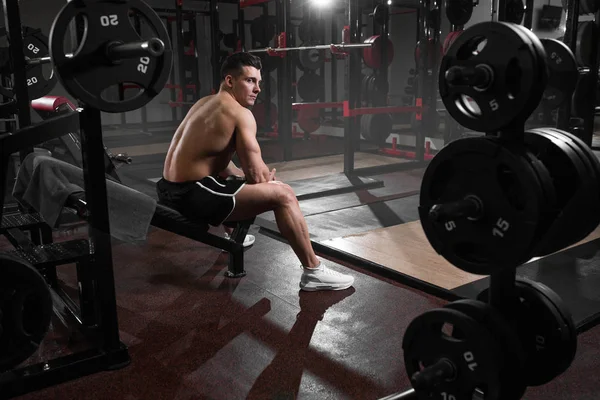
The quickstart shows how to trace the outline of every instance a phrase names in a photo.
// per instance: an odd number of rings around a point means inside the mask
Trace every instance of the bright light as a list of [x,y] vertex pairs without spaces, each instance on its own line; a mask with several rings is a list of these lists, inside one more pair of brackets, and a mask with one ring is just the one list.
[[330,6],[332,2],[332,0],[312,0],[313,5],[322,8],[326,8]]
[[391,2],[393,1],[389,0],[387,2],[388,5],[391,5],[393,3]]

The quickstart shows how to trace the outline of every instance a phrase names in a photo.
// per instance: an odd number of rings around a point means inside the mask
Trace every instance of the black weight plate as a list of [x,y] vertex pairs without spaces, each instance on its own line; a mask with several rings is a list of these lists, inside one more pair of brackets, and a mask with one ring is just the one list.
[[262,15],[255,18],[251,21],[250,29],[251,37],[252,42],[257,42],[260,46],[265,47],[269,44],[276,34],[277,30],[276,29],[277,19],[273,16]]
[[582,67],[590,67],[593,63],[593,58],[597,51],[597,47],[594,48],[593,44],[598,42],[598,30],[594,22],[595,21],[582,21],[584,22],[579,22],[577,32],[577,42],[575,56],[578,64]]
[[[545,61],[540,56],[532,41],[517,25],[500,22],[484,22],[472,26],[459,36],[442,59],[439,78],[440,95],[448,112],[457,122],[471,130],[483,132],[496,131],[506,126],[525,121],[538,105],[544,90],[547,76],[539,71],[545,71]],[[454,66],[473,68],[481,64],[487,65],[492,69],[494,77],[489,87],[484,90],[469,86],[452,86],[445,80],[445,74],[448,69]]]
[[537,256],[545,255],[562,249],[584,238],[599,224],[599,199],[595,174],[590,167],[588,161],[577,145],[567,137],[556,132],[541,128],[525,132],[525,140],[532,152],[536,151],[553,176],[558,198],[557,212],[561,214],[567,206],[575,210],[586,210],[586,217],[579,220],[569,219],[561,222],[561,227],[557,235],[552,235],[550,243],[537,251]]
[[360,118],[360,123],[361,133],[364,138],[369,141],[373,141],[373,136],[372,138],[370,129],[371,125],[371,121],[373,117],[373,114],[367,114],[365,115],[361,115]]
[[[600,163],[590,148],[581,140],[571,133],[553,128],[544,128],[543,131],[549,134],[553,134],[570,145],[579,156],[587,170],[586,185],[581,191],[584,192],[587,206],[582,206],[585,211],[585,217],[580,222],[582,231],[580,235],[585,236],[595,229],[600,222]],[[539,131],[539,128],[534,131]]]
[[[414,374],[444,358],[450,360],[456,369],[455,378],[444,380],[432,389],[416,389],[420,398],[442,399],[441,393],[445,393],[447,398],[459,400],[473,400],[476,389],[485,388],[485,400],[500,400],[501,386],[500,346],[486,327],[467,315],[459,311],[447,308],[429,310],[412,320],[405,332],[402,345],[404,353],[405,366],[408,376],[412,378]],[[451,325],[451,332],[445,329]]]
[[459,311],[467,315],[486,327],[487,331],[491,333],[496,341],[501,347],[502,360],[500,373],[501,377],[500,398],[504,400],[517,400],[521,398],[526,389],[526,385],[523,379],[522,371],[525,365],[526,355],[522,344],[515,330],[505,318],[497,311],[493,309],[490,305],[480,301],[469,299],[463,299],[446,304],[444,307]]
[[473,10],[473,0],[446,0],[445,5],[446,14],[448,21],[452,24],[461,26],[466,24],[471,18]]
[[325,84],[323,79],[320,75],[313,73],[304,73],[298,81],[296,86],[298,94],[305,102],[317,102],[320,98]]
[[566,101],[570,101],[576,86],[579,74],[576,59],[569,47],[562,42],[554,39],[540,39],[543,45],[547,56],[547,63],[549,70],[548,82],[542,100],[546,108],[553,109],[558,107]]
[[[530,164],[526,149],[515,146],[510,151],[503,143],[489,137],[458,139],[445,146],[430,163],[424,175],[421,187],[419,213],[423,229],[433,248],[455,266],[471,273],[486,275],[501,270],[521,265],[532,257],[531,253],[536,243],[539,225],[543,222],[543,211],[545,207],[544,194],[536,172]],[[470,195],[479,198],[483,205],[483,216],[476,220],[463,218],[450,221],[435,222],[428,217],[432,206],[461,200]]]
[[[538,386],[549,382],[564,372],[571,364],[577,350],[577,337],[574,323],[570,313],[560,298],[551,289],[540,283],[519,278],[515,281],[516,292],[519,298],[518,309],[511,311],[518,323],[517,326],[521,340],[527,354],[524,375],[528,386]],[[478,299],[487,302],[488,288],[478,295]]]
[[5,254],[0,254],[0,303],[1,319],[0,323],[2,327],[0,335],[0,372],[16,366],[31,356],[38,348],[49,328],[52,315],[52,298],[47,284],[41,274],[24,260]]
[[513,25],[516,30],[520,32],[529,39],[530,46],[537,55],[537,67],[534,76],[538,81],[541,86],[537,87],[542,91],[542,96],[533,101],[525,104],[525,108],[523,110],[523,115],[526,115],[528,119],[538,106],[547,84],[549,73],[549,69],[547,63],[547,57],[544,46],[538,37],[530,30],[521,25],[517,25]]
[[[528,148],[529,151],[523,153],[526,159],[534,172],[542,190],[542,195],[543,201],[540,206],[541,212],[541,219],[536,232],[536,243],[544,236],[548,228],[555,218],[557,211],[557,199],[556,186],[548,168],[537,155],[536,152]],[[515,149],[518,152],[521,145],[507,142],[503,145],[509,150]]]
[[390,114],[373,114],[369,122],[369,130],[371,139],[374,143],[380,147],[384,146],[388,137],[390,136],[392,129],[393,123],[392,118]]
[[[298,58],[298,63],[301,70],[305,71],[309,70],[314,71],[320,68],[324,65],[324,55],[323,50],[315,49],[308,50],[299,51]],[[300,45],[303,46],[309,47],[315,45],[315,43],[308,42]]]
[[[35,66],[26,66],[26,75],[29,99],[30,101],[44,96],[51,92],[56,85],[58,80],[54,71],[50,66],[39,65]],[[48,42],[47,38],[39,32],[34,32],[29,33],[23,37],[24,54],[27,59],[49,56]]]
[[[173,57],[168,33],[160,18],[147,4],[140,0],[132,0],[125,2],[114,0],[101,0],[90,2],[76,0],[68,3],[63,7],[55,19],[50,32],[50,54],[55,69],[62,84],[71,95],[89,106],[108,112],[124,112],[138,109],[149,102],[162,91],[170,75]],[[164,45],[164,52],[159,56],[138,57],[123,59],[115,63],[109,61],[104,52],[106,44],[115,41],[126,43],[140,42],[152,38],[160,39]],[[72,58],[67,56],[64,43],[66,37],[70,37],[70,22],[77,17],[84,17],[86,21],[83,39]],[[114,87],[121,83],[131,83],[139,85],[142,89],[136,95],[121,101],[102,97],[107,88]],[[131,22],[133,16],[139,17],[147,35],[139,36]]]

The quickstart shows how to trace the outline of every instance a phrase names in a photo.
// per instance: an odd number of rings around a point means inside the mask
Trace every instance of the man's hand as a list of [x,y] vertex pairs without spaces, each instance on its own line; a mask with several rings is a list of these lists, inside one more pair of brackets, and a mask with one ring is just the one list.
[[270,171],[269,176],[269,181],[274,181],[276,180],[275,175],[276,169],[274,168]]

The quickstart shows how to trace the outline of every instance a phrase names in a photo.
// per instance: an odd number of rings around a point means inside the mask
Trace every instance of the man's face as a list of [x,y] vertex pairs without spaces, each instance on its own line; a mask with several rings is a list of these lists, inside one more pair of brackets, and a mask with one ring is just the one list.
[[232,89],[235,99],[244,107],[248,107],[254,105],[258,95],[260,93],[261,75],[260,70],[253,67],[244,66],[241,74],[237,77],[229,76],[226,77],[226,82]]

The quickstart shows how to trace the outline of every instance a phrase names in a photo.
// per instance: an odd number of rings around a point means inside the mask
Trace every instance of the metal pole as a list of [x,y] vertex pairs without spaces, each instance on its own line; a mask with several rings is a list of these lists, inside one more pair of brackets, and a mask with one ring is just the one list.
[[[211,37],[211,47],[213,63],[213,69],[212,67],[213,77],[213,88],[216,93],[219,90],[220,82],[220,43],[218,33],[220,31],[219,20],[219,16],[218,5],[217,0],[210,0],[210,15]],[[196,28],[194,25],[194,33]]]
[[[291,57],[284,57],[279,61],[278,76],[278,84],[279,88],[278,93],[278,132],[283,148],[283,160],[288,161],[292,159],[292,138],[291,125],[292,121],[291,76]],[[286,43],[290,42],[291,38],[288,29],[291,25],[290,12],[291,5],[290,0],[278,0],[276,3],[277,32],[285,32]]]
[[[577,50],[577,34],[578,24],[579,4],[579,0],[567,0],[566,23],[563,41],[571,50],[575,55]],[[570,129],[571,113],[571,102],[569,98],[559,107],[557,117],[557,128],[569,131]]]
[[[354,154],[356,146],[356,137],[360,138],[360,132],[356,126],[357,117],[346,117],[344,123],[344,174],[349,175],[354,174]],[[360,55],[355,52],[350,52],[347,61],[347,77],[348,97],[349,107],[352,109],[358,106],[360,90],[360,68],[361,62]],[[362,25],[359,1],[348,0],[348,23],[350,31],[350,42],[355,44],[360,41],[361,23]]]

